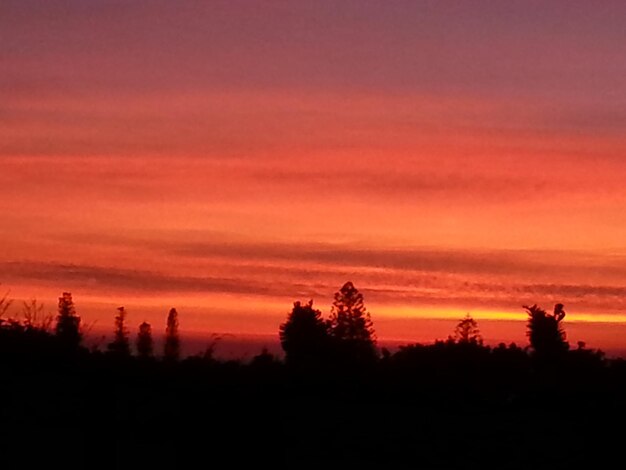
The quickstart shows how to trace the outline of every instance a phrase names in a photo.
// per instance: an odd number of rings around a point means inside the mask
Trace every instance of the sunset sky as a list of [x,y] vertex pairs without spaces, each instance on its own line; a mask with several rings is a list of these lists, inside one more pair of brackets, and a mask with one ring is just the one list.
[[447,336],[458,319],[471,312],[490,343],[515,341],[525,344],[524,305],[564,303],[569,341],[586,340],[589,346],[626,351],[626,2],[620,1],[171,1],[1,0],[0,17],[0,289],[16,299],[38,298],[53,312],[60,293],[70,291],[84,320],[111,330],[116,307],[126,305],[132,332],[145,319],[159,331],[170,306],[178,307],[182,330],[188,333],[274,334],[295,301],[312,299],[327,314],[335,292],[349,279],[362,291],[380,340],[428,341]]

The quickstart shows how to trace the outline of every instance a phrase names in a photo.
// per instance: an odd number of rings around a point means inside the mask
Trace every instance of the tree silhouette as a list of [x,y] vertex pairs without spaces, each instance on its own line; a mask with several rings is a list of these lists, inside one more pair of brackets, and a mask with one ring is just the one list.
[[54,318],[52,314],[43,314],[44,305],[40,303],[34,298],[27,302],[23,301],[22,312],[24,329],[37,329],[45,332],[49,332]]
[[9,292],[8,290],[4,295],[4,296],[0,297],[0,325],[2,322],[2,317],[6,312],[10,306],[12,304],[13,300],[8,298]]
[[358,360],[369,360],[376,357],[376,338],[371,318],[364,305],[364,300],[362,295],[355,287],[352,282],[346,282],[335,295],[330,319],[328,323],[329,332],[339,352],[347,354]]
[[127,313],[123,306],[118,308],[118,314],[115,318],[114,340],[108,345],[108,350],[112,353],[121,356],[130,356],[129,332],[125,326],[125,320]]
[[180,340],[178,330],[179,325],[178,318],[178,314],[176,308],[171,308],[168,315],[165,337],[164,350],[164,357],[168,360],[178,360],[180,356]]
[[482,345],[483,341],[477,322],[468,314],[456,325],[453,338],[457,343],[466,344],[475,344]]
[[81,318],[76,313],[71,293],[65,291],[59,299],[57,320],[55,328],[55,334],[59,339],[68,349],[77,349],[82,339],[80,328]]
[[314,363],[324,359],[328,352],[329,340],[327,325],[322,318],[319,310],[313,308],[313,300],[310,300],[307,304],[303,305],[299,302],[294,302],[293,309],[289,314],[286,322],[281,324],[279,328],[279,335],[282,347],[286,355],[286,363],[293,364]]
[[561,322],[565,316],[565,312],[562,304],[555,304],[553,315],[535,305],[531,306],[524,306],[528,313],[528,329],[527,333],[532,348],[539,357],[552,357],[566,351],[569,347]]
[[153,342],[151,326],[150,324],[144,321],[139,327],[139,331],[137,335],[136,342],[137,353],[139,357],[143,358],[147,358],[153,356]]

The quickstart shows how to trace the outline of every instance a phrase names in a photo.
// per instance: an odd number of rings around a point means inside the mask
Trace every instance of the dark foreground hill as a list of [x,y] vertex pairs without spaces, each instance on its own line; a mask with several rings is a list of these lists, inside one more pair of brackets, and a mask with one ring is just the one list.
[[572,350],[557,363],[538,363],[520,350],[504,349],[498,353],[476,345],[471,350],[442,344],[437,347],[416,347],[363,367],[340,364],[294,369],[261,354],[249,365],[196,358],[171,363],[83,352],[72,358],[3,359],[0,398],[2,468],[237,468],[242,465],[300,468],[315,465],[391,468],[598,468],[604,462],[613,462],[611,469],[621,466],[626,412],[626,367],[622,361],[607,362]]

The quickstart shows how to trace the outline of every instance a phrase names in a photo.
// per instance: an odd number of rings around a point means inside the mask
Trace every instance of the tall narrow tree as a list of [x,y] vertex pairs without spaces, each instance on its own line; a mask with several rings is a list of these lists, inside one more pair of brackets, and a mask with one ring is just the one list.
[[177,309],[173,308],[168,313],[164,347],[164,358],[168,360],[178,360],[180,356],[180,340],[178,330],[179,325]]
[[72,349],[76,349],[79,345],[82,339],[80,329],[81,318],[76,313],[71,293],[65,291],[59,299],[58,308],[58,314],[56,319],[55,334],[61,341],[66,348]]
[[147,358],[153,356],[153,342],[151,326],[150,324],[144,321],[139,327],[139,331],[137,335],[136,343],[137,353],[139,357],[143,358]]
[[346,282],[335,295],[329,323],[329,333],[340,350],[360,360],[368,360],[376,357],[376,338],[372,320],[365,307],[363,296],[351,282]]
[[121,356],[129,356],[130,352],[129,333],[125,325],[125,321],[127,313],[123,306],[117,309],[118,313],[115,319],[114,339],[108,346],[109,351],[114,354]]

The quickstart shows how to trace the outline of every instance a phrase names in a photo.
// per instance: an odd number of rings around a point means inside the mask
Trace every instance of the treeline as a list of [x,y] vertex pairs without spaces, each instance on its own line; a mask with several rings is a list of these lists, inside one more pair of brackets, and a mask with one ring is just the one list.
[[[81,317],[76,310],[71,293],[65,291],[58,301],[57,316],[44,313],[44,306],[34,299],[23,303],[20,315],[3,318],[13,303],[6,295],[0,299],[0,350],[6,355],[16,355],[20,353],[30,356],[41,354],[58,353],[67,356],[100,352],[97,344],[89,350],[84,346],[85,337],[89,330],[83,323]],[[131,343],[130,334],[127,324],[127,312],[125,307],[118,307],[114,322],[113,340],[106,345],[106,354],[121,358],[131,357]],[[179,361],[181,341],[180,341],[178,314],[177,309],[171,308],[166,319],[165,337],[162,358],[168,361]],[[138,328],[135,341],[136,356],[140,358],[150,358],[155,356],[151,325],[144,321]]]
[[[577,468],[581,449],[588,449],[594,463],[607,452],[607,437],[600,431],[614,428],[626,415],[626,361],[619,359],[608,360],[601,351],[586,348],[582,342],[571,349],[564,328],[565,309],[558,303],[550,313],[536,305],[526,307],[528,345],[485,345],[477,322],[468,315],[460,320],[448,338],[429,344],[408,344],[392,352],[378,346],[373,322],[359,290],[349,281],[336,292],[329,315],[325,315],[310,302],[296,302],[277,331],[285,354],[282,360],[264,350],[249,362],[216,359],[210,346],[204,354],[182,358],[178,310],[164,311],[165,342],[158,352],[152,339],[153,326],[143,321],[131,335],[126,309],[119,307],[114,315],[112,340],[102,348],[84,346],[87,330],[68,292],[60,296],[56,315],[44,315],[42,306],[34,301],[24,303],[19,316],[10,317],[10,300],[0,298],[0,416],[7,431],[26,423],[31,430],[51,426],[73,426],[74,433],[49,433],[56,444],[45,456],[55,455],[63,462],[73,458],[83,469],[86,461],[78,452],[99,459],[116,451],[117,468],[159,468],[165,460],[172,468],[196,466],[205,459],[257,465],[259,461],[301,466],[303,462],[363,464],[409,468]],[[19,454],[20,464],[13,468],[38,468],[23,463],[33,455],[32,448]],[[114,429],[99,448],[96,433],[99,428]],[[66,452],[69,436],[79,444]]]
[[[331,368],[367,368],[379,364],[436,361],[436,356],[455,354],[468,357],[471,351],[485,359],[491,355],[505,355],[518,363],[520,358],[537,363],[552,363],[573,357],[600,365],[606,364],[603,351],[586,349],[584,342],[579,342],[575,351],[570,348],[562,322],[565,317],[564,305],[558,303],[551,314],[536,305],[524,307],[528,315],[527,327],[528,345],[522,348],[515,344],[501,344],[494,348],[484,345],[477,322],[469,315],[460,320],[452,334],[445,340],[438,340],[432,345],[411,344],[402,346],[393,354],[385,348],[379,349],[372,319],[365,306],[363,295],[351,282],[347,282],[336,292],[329,316],[325,319],[320,310],[315,308],[312,299],[306,303],[296,301],[285,322],[279,326],[279,339],[285,355],[284,361],[280,361],[264,350],[254,361],[281,363],[291,369],[322,371]],[[119,359],[132,357],[131,335],[127,322],[127,310],[120,306],[114,318],[113,338],[102,352],[97,346],[87,349],[83,344],[87,330],[76,310],[71,293],[66,292],[59,298],[57,315],[44,314],[42,305],[35,300],[23,303],[20,316],[6,316],[12,302],[6,295],[0,299],[0,350],[5,356],[60,354],[105,354]],[[135,357],[144,360],[157,358],[168,363],[181,360],[181,339],[179,333],[179,317],[176,308],[171,308],[165,319],[165,333],[162,352],[155,351],[151,324],[144,322],[139,325],[134,340]],[[193,358],[214,361],[214,342],[203,354]]]

